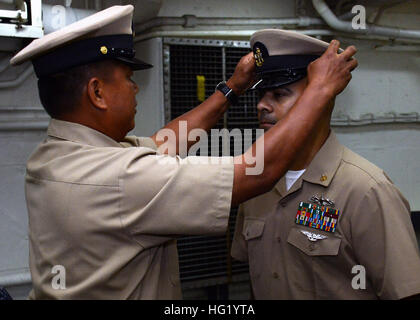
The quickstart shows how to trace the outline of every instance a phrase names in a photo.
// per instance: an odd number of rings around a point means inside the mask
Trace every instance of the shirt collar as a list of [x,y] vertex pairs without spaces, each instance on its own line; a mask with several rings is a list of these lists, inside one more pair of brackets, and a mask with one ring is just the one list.
[[59,120],[55,119],[51,119],[47,132],[48,135],[54,137],[61,139],[67,140],[78,143],[83,144],[100,147],[121,147],[123,146],[111,138],[102,133],[98,131],[83,125],[77,123]]
[[305,181],[321,185],[327,187],[331,182],[340,164],[343,154],[344,148],[339,142],[334,132],[332,130],[329,136],[310,164],[305,172],[302,177]]
[[290,190],[286,192],[285,176],[281,178],[275,187],[282,197],[294,192],[300,188],[303,180],[314,184],[318,184],[328,188],[340,164],[343,155],[344,147],[339,142],[334,132],[332,130],[328,137],[309,165],[304,173],[295,183]]

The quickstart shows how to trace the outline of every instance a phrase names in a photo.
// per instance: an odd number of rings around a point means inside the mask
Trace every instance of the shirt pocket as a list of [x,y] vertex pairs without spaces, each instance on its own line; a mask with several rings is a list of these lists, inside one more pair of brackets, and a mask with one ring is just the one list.
[[262,241],[265,223],[265,220],[260,218],[245,218],[244,223],[244,227],[242,232],[243,236],[247,243],[248,252],[248,256],[253,258],[249,260],[249,266],[250,276],[255,279],[260,276],[263,264],[264,252],[263,241]]
[[[295,247],[309,256],[337,256],[338,254],[341,242],[342,239],[332,234],[326,234],[318,232],[314,229],[305,229],[297,227],[293,227],[290,231],[288,235],[287,242]],[[317,236],[317,235],[326,236],[326,238],[322,239],[318,239],[311,241],[308,236],[303,232],[309,232]]]

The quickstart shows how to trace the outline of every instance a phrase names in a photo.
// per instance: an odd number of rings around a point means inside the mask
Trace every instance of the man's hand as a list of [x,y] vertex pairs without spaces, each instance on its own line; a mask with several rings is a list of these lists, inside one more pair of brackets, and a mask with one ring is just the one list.
[[233,74],[229,80],[227,81],[227,85],[238,95],[242,94],[250,87],[256,82],[255,75],[255,62],[252,51],[250,53],[242,57],[238,63]]
[[343,91],[352,78],[351,72],[356,68],[358,64],[357,60],[351,57],[357,52],[357,49],[353,46],[348,47],[343,53],[337,53],[340,46],[340,42],[336,40],[333,40],[324,54],[319,58],[311,63],[308,67],[308,78],[309,86],[316,87],[326,93],[334,97]]

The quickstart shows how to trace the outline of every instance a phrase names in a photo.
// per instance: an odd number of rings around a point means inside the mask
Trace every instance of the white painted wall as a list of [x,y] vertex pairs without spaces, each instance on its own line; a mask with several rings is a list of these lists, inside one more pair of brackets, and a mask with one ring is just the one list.
[[420,80],[420,45],[416,51],[407,52],[403,51],[382,51],[373,48],[375,44],[374,42],[358,42],[347,39],[341,38],[344,47],[354,43],[358,49],[356,56],[359,62],[359,66],[353,73],[351,84],[342,95],[337,98],[337,106],[334,115],[347,114],[353,118],[357,118],[362,114],[371,113],[376,114],[380,113],[393,112],[399,113],[406,112],[420,112],[420,92],[419,88]]
[[384,170],[391,179],[409,201],[412,211],[420,211],[420,161],[418,161],[420,154],[420,130],[419,125],[407,124],[399,124],[397,125],[377,125],[355,128],[333,128],[337,134],[339,141],[355,152],[366,158]]
[[[356,56],[359,62],[359,67],[354,71],[352,80],[349,86],[337,99],[333,117],[347,115],[357,120],[364,114],[371,113],[375,115],[383,115],[390,112],[399,113],[420,113],[420,48],[414,52],[379,51],[364,43],[359,43],[359,51]],[[338,127],[334,128],[341,142],[348,147],[382,168],[390,177],[409,201],[412,211],[420,211],[420,163],[417,159],[420,155],[420,123],[415,124],[391,124],[348,127],[344,128]]]
[[164,125],[164,101],[163,74],[162,70],[163,66],[162,55],[162,38],[154,38],[149,40],[137,43],[135,47],[137,55],[140,59],[153,65],[153,68],[137,72],[135,72],[133,78],[139,86],[139,92],[136,99],[138,103],[136,117],[136,128],[130,133],[139,136],[151,136]]

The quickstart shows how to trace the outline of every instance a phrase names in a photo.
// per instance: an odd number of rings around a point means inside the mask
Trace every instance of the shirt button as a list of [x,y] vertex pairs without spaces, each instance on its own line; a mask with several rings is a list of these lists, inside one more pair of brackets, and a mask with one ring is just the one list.
[[309,246],[309,250],[311,251],[315,250],[315,246],[312,242]]
[[279,237],[276,238],[277,242],[281,242],[281,238]]
[[279,278],[279,276],[277,272],[275,272],[274,271],[273,276],[275,279]]
[[328,179],[326,175],[324,174],[320,177],[320,181],[323,182],[327,180]]

